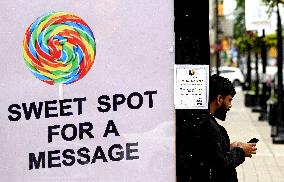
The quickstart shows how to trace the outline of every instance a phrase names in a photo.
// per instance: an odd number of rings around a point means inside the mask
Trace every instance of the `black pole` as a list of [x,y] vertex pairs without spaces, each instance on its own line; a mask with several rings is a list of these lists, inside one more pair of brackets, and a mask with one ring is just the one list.
[[246,90],[250,90],[251,88],[251,46],[248,42],[247,47],[247,68],[246,83]]
[[264,38],[265,40],[265,29],[263,29],[262,32],[261,48],[261,55],[262,63],[263,75],[267,74],[266,73],[267,59],[267,50],[265,42]]
[[256,101],[257,101],[256,105],[259,106],[259,78],[258,69],[259,71],[258,66],[259,61],[258,58],[259,60],[258,51],[257,49],[255,52],[255,73],[256,77],[255,80],[256,78],[255,83],[255,89]]
[[278,93],[279,91],[278,100],[279,104],[278,109],[279,114],[278,116],[280,123],[279,121],[279,126],[283,126],[283,122],[281,118],[282,114],[282,110],[281,110],[283,106],[283,45],[282,28],[281,17],[280,15],[279,6],[277,3],[277,19],[278,17],[277,26],[277,39],[278,41],[277,45],[278,53],[277,61],[278,65]]
[[[202,65],[210,65],[210,51],[208,33],[209,15],[207,14],[209,11],[209,6],[204,6],[204,2],[198,1],[192,1],[188,4],[186,1],[174,0],[175,30],[175,64]],[[200,135],[198,127],[199,128],[202,117],[201,116],[208,113],[208,109],[176,109],[176,172],[177,182],[199,181],[202,178],[197,174],[203,174],[198,167],[197,162],[204,156],[200,156],[200,146],[204,145],[199,142]],[[207,15],[201,17],[200,13]]]
[[261,110],[262,110],[259,117],[259,121],[263,121],[268,119],[267,107],[267,103],[266,103],[269,97],[268,86],[267,88],[266,77],[267,79],[266,75],[267,57],[267,50],[265,40],[265,29],[262,30],[261,46],[261,50],[262,68],[262,94],[260,100]]
[[255,103],[255,107],[251,110],[254,112],[261,112],[262,110],[260,105],[259,88],[259,70],[258,72],[259,68],[258,66],[259,62],[259,54],[258,50],[259,44],[259,39],[258,36],[256,41],[255,58],[255,83],[254,81],[255,89],[255,99],[256,97]]
[[277,62],[278,70],[277,77],[278,81],[277,86],[277,98],[278,102],[277,109],[277,133],[276,137],[273,138],[273,142],[276,143],[284,143],[284,126],[282,118],[283,97],[283,71],[282,73],[283,65],[283,46],[282,33],[282,29],[281,18],[279,8],[279,0],[278,0],[277,5],[277,53],[278,51]]

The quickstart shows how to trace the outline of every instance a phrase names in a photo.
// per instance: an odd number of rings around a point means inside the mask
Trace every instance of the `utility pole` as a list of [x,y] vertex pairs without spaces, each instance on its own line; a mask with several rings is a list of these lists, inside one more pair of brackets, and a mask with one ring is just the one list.
[[[208,71],[209,73],[210,55],[208,33],[209,15],[205,15],[210,11],[208,5],[205,6],[203,1],[191,1],[187,4],[186,1],[174,0],[175,22],[175,65],[208,65]],[[196,161],[200,161],[203,156],[200,156],[200,148],[203,144],[200,143],[200,135],[199,130],[203,115],[208,115],[208,109],[176,109],[176,168],[177,182],[184,182],[201,180],[202,182],[203,173],[197,165]],[[204,16],[200,16],[200,13],[205,14]]]
[[256,102],[257,102],[256,105],[258,110],[259,110],[258,106],[259,108],[259,75],[258,71],[259,73],[258,69],[259,70],[258,66],[259,62],[258,50],[256,50],[255,53],[255,76],[256,76],[255,80],[256,78],[255,82],[255,86]]
[[267,120],[267,106],[266,102],[268,98],[267,97],[267,88],[268,90],[266,83],[266,75],[267,57],[267,50],[265,42],[265,29],[262,30],[261,47],[261,52],[262,66],[263,74],[262,72],[263,77],[262,82],[262,95],[260,99],[260,104],[262,108],[261,111],[259,118],[260,122],[261,121]]
[[[251,46],[248,42],[247,47],[247,71],[246,80],[246,84],[245,86],[247,90],[250,90],[251,88]],[[251,33],[249,32],[248,32],[249,34]]]
[[277,133],[276,137],[273,138],[273,143],[284,143],[284,125],[282,116],[283,98],[283,53],[283,46],[282,27],[281,18],[279,8],[279,0],[277,2],[277,50],[278,54],[277,59],[278,72],[277,77],[278,81],[277,86],[277,98],[278,102],[277,109]]

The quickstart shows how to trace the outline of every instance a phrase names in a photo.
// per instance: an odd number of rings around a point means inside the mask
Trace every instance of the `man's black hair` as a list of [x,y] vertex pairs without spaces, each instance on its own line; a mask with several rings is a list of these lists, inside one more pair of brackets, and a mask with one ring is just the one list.
[[209,102],[211,102],[215,100],[218,96],[219,95],[221,95],[223,97],[230,95],[231,95],[233,98],[236,93],[235,89],[231,81],[227,78],[225,78],[216,74],[210,76],[209,83]]

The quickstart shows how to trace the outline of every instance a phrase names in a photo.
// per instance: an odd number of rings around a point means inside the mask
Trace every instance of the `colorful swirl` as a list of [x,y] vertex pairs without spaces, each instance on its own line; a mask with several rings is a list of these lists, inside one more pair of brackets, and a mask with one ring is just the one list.
[[56,83],[71,84],[83,78],[88,72],[94,63],[96,52],[96,45],[93,33],[88,25],[79,17],[73,14],[62,12],[52,12],[38,18],[35,22],[31,24],[25,33],[25,37],[23,43],[23,54],[25,62],[28,67],[35,76],[42,81],[52,85]]

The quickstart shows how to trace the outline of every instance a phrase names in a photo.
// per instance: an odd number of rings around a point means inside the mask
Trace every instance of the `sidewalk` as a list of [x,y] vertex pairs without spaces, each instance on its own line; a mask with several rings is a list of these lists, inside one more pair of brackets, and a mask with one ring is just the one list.
[[239,182],[284,182],[284,144],[273,144],[270,136],[270,132],[271,128],[267,121],[258,121],[259,113],[255,113],[251,112],[252,108],[244,106],[244,96],[242,90],[237,90],[237,94],[235,96],[233,100],[233,105],[230,111],[228,112],[226,122],[218,122],[226,128],[232,142],[237,141],[248,141],[252,138],[257,138],[260,140],[257,144],[257,154],[250,158],[246,158],[246,161],[237,168]]

